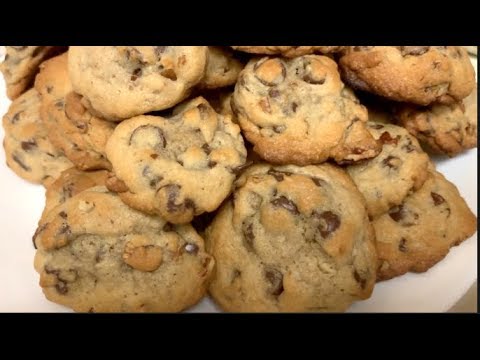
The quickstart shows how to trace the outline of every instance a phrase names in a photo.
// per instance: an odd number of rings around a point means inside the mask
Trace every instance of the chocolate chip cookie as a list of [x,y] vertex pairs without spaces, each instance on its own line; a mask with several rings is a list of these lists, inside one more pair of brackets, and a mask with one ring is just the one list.
[[476,217],[470,210],[455,186],[441,174],[432,169],[422,188],[407,197],[402,204],[394,208],[373,222],[376,234],[377,251],[379,260],[379,266],[377,275],[379,280],[386,280],[403,274],[409,271],[416,272],[425,272],[447,255],[451,247],[459,244],[474,234],[476,230]]
[[38,248],[35,258],[35,269],[40,275],[40,284],[47,299],[69,307],[78,312],[167,312],[181,311],[197,303],[205,294],[209,277],[214,266],[214,259],[205,252],[203,240],[190,225],[173,226],[159,217],[146,215],[127,206],[113,193],[108,192],[105,187],[95,187],[82,192],[50,211],[35,233],[34,240]]
[[214,89],[233,85],[236,81],[240,72],[244,66],[241,61],[240,61],[233,56],[233,52],[227,48],[212,46],[208,47],[208,61],[204,76],[198,86],[203,89]]
[[449,103],[461,100],[469,95],[475,86],[475,77],[474,70],[466,50],[459,46],[355,46],[348,48],[345,55],[340,58],[339,62],[345,82],[357,89],[371,92],[396,101],[408,102],[426,106],[432,102]]
[[400,125],[404,126],[409,132],[426,145],[429,150],[438,153],[447,155],[452,157],[466,150],[477,147],[477,93],[476,89],[463,101],[448,105],[436,104],[426,107],[420,107],[412,105],[403,105],[399,107],[397,112],[396,117]]
[[106,142],[113,132],[115,124],[92,115],[85,107],[82,102],[82,96],[71,91],[72,87],[68,77],[68,62],[67,53],[58,57],[49,60],[42,66],[36,81],[36,88],[42,93],[42,104],[41,111],[42,119],[49,132],[49,137],[54,145],[63,151],[76,167],[82,170],[110,169],[111,165],[106,157],[105,150]]
[[369,298],[375,282],[376,260],[373,230],[367,216],[364,199],[343,170],[330,164],[302,167],[292,165],[284,166],[266,165],[253,165],[237,181],[233,198],[224,205],[206,232],[207,250],[216,258],[216,266],[209,291],[216,302],[226,311],[245,312],[265,312],[344,311],[353,301]]
[[5,132],[5,137],[3,143],[6,155],[6,160],[7,164],[16,174],[24,179],[34,183],[50,184],[62,171],[72,166],[72,164],[61,152],[54,147],[47,136],[47,131],[40,119],[40,98],[38,92],[34,89],[30,89],[12,102],[7,113],[3,116],[3,125]]
[[338,162],[353,161],[374,157],[379,153],[381,146],[366,129],[367,111],[358,101],[352,92],[341,82],[336,63],[326,56],[307,55],[291,59],[265,57],[251,60],[240,75],[234,91],[232,106],[245,136],[254,146],[254,150],[264,159],[273,163],[287,163],[301,165],[323,162],[330,158]]
[[63,171],[55,181],[46,188],[45,199],[45,206],[41,217],[43,218],[54,208],[64,203],[69,199],[79,193],[87,189],[97,186],[104,185],[107,178],[108,173],[106,170],[92,171],[88,172],[79,170],[73,167]]
[[186,98],[191,88],[199,83],[204,76],[207,63],[208,51],[207,46],[105,46],[101,47],[77,46],[71,46],[69,52],[69,74],[74,90],[85,98],[94,114],[112,121],[118,121],[148,112],[161,110],[169,108]]
[[6,46],[6,53],[4,62],[0,64],[0,71],[3,73],[7,87],[7,95],[11,100],[15,99],[31,87],[39,66],[42,61],[56,54],[65,50],[65,47],[45,46]]
[[421,148],[417,140],[403,128],[395,125],[369,122],[368,128],[372,135],[383,144],[382,152],[376,157],[347,167],[347,171],[366,200],[369,216],[375,218],[386,212],[394,206],[400,205],[409,193],[418,189],[422,186],[428,175],[429,156]]
[[240,51],[256,54],[279,55],[290,58],[310,54],[317,53],[326,54],[333,53],[341,51],[346,47],[343,46],[232,46],[233,49]]
[[158,214],[171,223],[189,223],[194,216],[215,210],[230,193],[237,169],[242,167],[245,163],[247,155],[238,125],[232,123],[229,117],[217,114],[204,98],[200,97],[182,105],[182,112],[168,119],[157,116],[138,116],[120,123],[109,140],[106,147],[107,157],[111,161],[115,175],[106,182],[108,188],[119,193],[121,199],[134,208],[149,213]]

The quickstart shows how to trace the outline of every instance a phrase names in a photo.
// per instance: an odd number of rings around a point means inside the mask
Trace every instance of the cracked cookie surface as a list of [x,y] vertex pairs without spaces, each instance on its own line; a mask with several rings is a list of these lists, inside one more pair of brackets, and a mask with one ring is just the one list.
[[38,249],[35,256],[35,269],[40,275],[40,284],[47,299],[69,307],[78,312],[171,312],[184,310],[198,302],[205,294],[208,282],[215,260],[205,252],[203,240],[190,225],[173,226],[160,218],[142,213],[127,206],[113,193],[109,192],[103,187],[94,187],[78,194],[50,211],[38,228],[34,237]]
[[455,186],[431,167],[429,175],[422,188],[407,197],[404,202],[379,218],[372,222],[376,233],[376,239],[378,259],[378,280],[386,280],[410,272],[425,272],[447,255],[451,247],[459,244],[475,233],[477,227],[475,215],[471,211]]
[[426,105],[434,102],[447,103],[458,101],[468,96],[475,86],[475,73],[469,57],[465,49],[456,46],[355,46],[348,48],[345,55],[340,58],[339,62],[344,81],[356,89],[372,92],[381,96],[397,101]]
[[409,132],[435,153],[444,154],[452,157],[466,150],[477,147],[477,90],[475,89],[467,98],[460,102],[449,105],[445,105],[437,104],[422,108],[410,105],[404,105],[397,109],[396,116],[399,124],[406,128]]
[[106,46],[102,47],[72,46],[69,50],[69,73],[74,91],[85,97],[87,103],[94,114],[111,121],[118,121],[149,112],[162,110],[172,107],[187,97],[191,88],[199,83],[204,76],[208,57],[208,50],[206,46]]
[[327,164],[317,166],[293,166],[253,165],[237,180],[234,195],[221,209],[206,232],[207,249],[216,259],[216,266],[209,291],[217,303],[226,311],[245,312],[267,312],[344,311],[353,301],[369,298],[375,282],[376,260],[373,229],[368,219],[363,198],[343,169]]
[[365,127],[368,115],[366,108],[360,104],[352,92],[346,88],[340,79],[336,63],[326,56],[308,55],[293,59],[271,58],[252,59],[247,65],[240,75],[234,91],[232,106],[245,136],[254,146],[254,151],[267,161],[274,163],[303,165],[323,162],[330,158],[340,163],[346,161],[355,161],[376,156],[381,148]]
[[107,144],[107,155],[112,164],[114,175],[107,182],[108,188],[119,193],[121,199],[130,206],[149,213],[156,213],[173,223],[189,223],[194,216],[215,210],[231,192],[236,170],[245,164],[247,154],[238,125],[232,123],[230,117],[217,114],[204,98],[199,97],[181,105],[177,114],[169,118],[154,116],[139,116],[125,121],[118,125]]
[[410,192],[418,189],[422,186],[428,175],[429,156],[421,148],[417,140],[403,128],[395,125],[369,122],[368,128],[372,135],[382,143],[382,150],[377,157],[347,167],[347,171],[366,200],[368,212],[371,217],[375,218],[386,212],[392,207],[400,204]]

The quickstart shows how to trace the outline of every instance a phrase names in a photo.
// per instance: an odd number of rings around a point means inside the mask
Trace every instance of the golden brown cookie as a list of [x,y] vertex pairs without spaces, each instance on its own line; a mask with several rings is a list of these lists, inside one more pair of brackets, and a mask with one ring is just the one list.
[[427,105],[434,102],[449,103],[461,100],[469,95],[475,86],[475,73],[466,50],[459,46],[354,46],[349,48],[339,62],[343,77],[346,83],[357,89],[371,92],[396,101],[408,102],[423,105]]
[[232,105],[244,135],[254,146],[254,151],[269,162],[303,165],[323,162],[330,158],[340,163],[356,161],[376,156],[381,148],[380,144],[373,138],[366,128],[367,112],[350,90],[346,88],[340,79],[336,63],[327,56],[307,55],[291,59],[273,58],[252,59],[242,72],[235,87]]
[[403,105],[398,107],[396,117],[400,125],[404,126],[409,132],[423,143],[427,145],[428,149],[436,153],[445,154],[452,157],[466,150],[477,147],[477,93],[476,89],[463,101],[449,105],[434,104],[428,107],[421,107],[410,105]]
[[402,204],[394,208],[373,222],[376,234],[377,252],[379,260],[377,276],[379,280],[386,280],[403,274],[409,271],[418,272],[425,272],[447,255],[451,247],[459,244],[474,234],[477,228],[475,215],[471,211],[455,186],[442,175],[431,168],[428,178],[420,190],[408,196]]
[[203,240],[190,225],[173,226],[161,218],[144,214],[125,205],[116,194],[108,192],[105,187],[94,187],[78,194],[50,211],[35,233],[34,240],[37,246],[34,265],[40,276],[40,285],[47,299],[70,308],[78,312],[168,312],[181,311],[197,303],[205,294],[215,260],[205,252]]
[[226,311],[241,312],[308,312],[345,311],[352,302],[368,298],[372,292],[375,281],[376,259],[373,230],[367,216],[364,199],[344,171],[332,165],[298,167],[293,165],[275,166],[266,164],[251,166],[237,181],[233,198],[224,205],[206,232],[207,249],[216,258],[216,267],[209,291],[215,301]]

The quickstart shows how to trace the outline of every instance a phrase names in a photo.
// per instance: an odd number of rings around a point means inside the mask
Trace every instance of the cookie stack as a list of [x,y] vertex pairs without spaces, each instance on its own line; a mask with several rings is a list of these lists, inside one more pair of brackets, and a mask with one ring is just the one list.
[[425,149],[453,156],[476,145],[476,87],[473,69],[463,47],[236,46],[232,47],[165,46],[67,47],[7,47],[7,59],[1,66],[12,103],[3,120],[6,135],[4,145],[9,167],[25,180],[46,185],[46,205],[33,238],[37,250],[34,263],[46,298],[81,312],[183,311],[209,294],[224,311],[245,312],[345,311],[353,302],[369,298],[377,281],[389,279],[409,271],[424,272],[447,255],[451,246],[459,244],[476,232],[476,219],[454,185],[437,172]]

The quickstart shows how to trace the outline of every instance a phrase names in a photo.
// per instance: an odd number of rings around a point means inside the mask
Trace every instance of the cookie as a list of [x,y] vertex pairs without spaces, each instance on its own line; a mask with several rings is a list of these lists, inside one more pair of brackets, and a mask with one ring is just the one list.
[[107,46],[100,47],[72,46],[69,51],[69,73],[74,91],[85,97],[92,113],[105,119],[113,121],[117,121],[153,111],[163,110],[172,107],[187,97],[190,89],[201,81],[205,73],[208,55],[208,50],[206,46],[121,46],[117,47]]
[[474,234],[476,230],[476,217],[470,210],[455,186],[442,175],[433,169],[421,189],[408,196],[402,204],[394,208],[373,222],[376,234],[377,251],[379,260],[379,266],[377,274],[379,280],[386,280],[410,272],[424,272],[444,258],[448,253],[451,247],[459,244]]
[[42,218],[46,217],[50,210],[64,203],[69,199],[79,193],[87,189],[97,186],[104,185],[107,178],[108,171],[102,170],[89,172],[81,171],[73,167],[63,171],[55,181],[46,188],[45,199],[45,206],[42,214]]
[[244,66],[241,61],[240,61],[233,56],[233,52],[226,48],[211,46],[208,49],[208,59],[207,66],[205,70],[205,74],[198,86],[199,88],[206,89],[214,89],[228,86],[234,84]]
[[112,164],[115,175],[106,182],[108,188],[119,193],[121,199],[133,208],[149,213],[158,214],[168,221],[174,223],[189,223],[194,216],[215,210],[230,193],[237,169],[242,167],[245,163],[247,155],[238,125],[232,123],[229,117],[217,114],[203,98],[199,97],[183,105],[180,113],[167,119],[157,116],[138,116],[120,123],[109,140],[106,148],[107,156]]
[[64,51],[66,47],[44,46],[6,46],[6,53],[4,62],[0,64],[0,70],[4,75],[7,88],[7,95],[11,100],[15,99],[31,87],[39,66],[41,62],[57,53]]
[[105,187],[94,187],[78,194],[50,211],[33,236],[38,249],[35,256],[34,266],[40,277],[40,284],[47,299],[79,312],[169,312],[180,311],[194,305],[204,296],[215,260],[205,252],[203,240],[190,225],[173,226],[159,217],[146,215],[127,206],[113,193],[108,192]]
[[43,64],[36,80],[36,87],[42,96],[41,116],[49,132],[49,137],[54,145],[63,151],[76,167],[82,170],[110,169],[111,165],[106,157],[105,150],[106,142],[113,132],[115,124],[92,115],[85,107],[82,102],[82,97],[72,91],[72,87],[68,77],[68,58],[66,54],[49,60]]
[[346,47],[342,46],[232,46],[232,48],[236,50],[254,54],[279,55],[291,58],[315,53],[327,54],[341,51]]
[[326,56],[307,55],[292,59],[272,58],[267,57],[251,60],[242,72],[235,87],[232,105],[245,137],[254,145],[254,151],[269,162],[303,165],[323,162],[330,158],[340,163],[346,161],[355,161],[376,156],[381,148],[380,144],[372,137],[366,128],[367,111],[358,101],[350,90],[341,82],[336,63]]
[[344,171],[330,164],[325,165],[301,167],[291,166],[253,165],[237,180],[234,195],[221,209],[206,232],[207,249],[217,260],[209,291],[214,300],[226,311],[245,312],[269,312],[344,311],[354,301],[368,298],[372,292],[376,276],[376,257],[373,228],[369,222],[363,198]]
[[458,101],[468,96],[475,86],[475,73],[467,53],[464,48],[456,46],[357,46],[349,48],[339,61],[344,81],[356,89],[367,91],[374,93],[392,100],[417,104],[424,106],[434,102],[447,103]]
[[397,120],[401,126],[405,127],[409,132],[423,143],[427,145],[427,148],[435,153],[444,154],[452,157],[466,150],[477,147],[477,92],[476,89],[463,101],[449,105],[435,104],[428,107],[420,107],[406,104],[398,107],[396,115]]
[[347,167],[347,171],[366,200],[368,212],[371,218],[376,218],[395,206],[400,205],[409,193],[418,189],[422,186],[428,175],[429,156],[421,148],[417,140],[403,128],[395,125],[369,122],[368,128],[372,135],[384,145],[381,152],[377,157]]
[[34,89],[30,89],[12,102],[7,113],[3,116],[3,125],[5,132],[3,144],[5,151],[7,164],[17,175],[26,180],[35,183],[49,184],[64,170],[71,167],[72,163],[58,150],[51,143],[47,135],[47,131],[40,119],[40,98],[38,92]]

